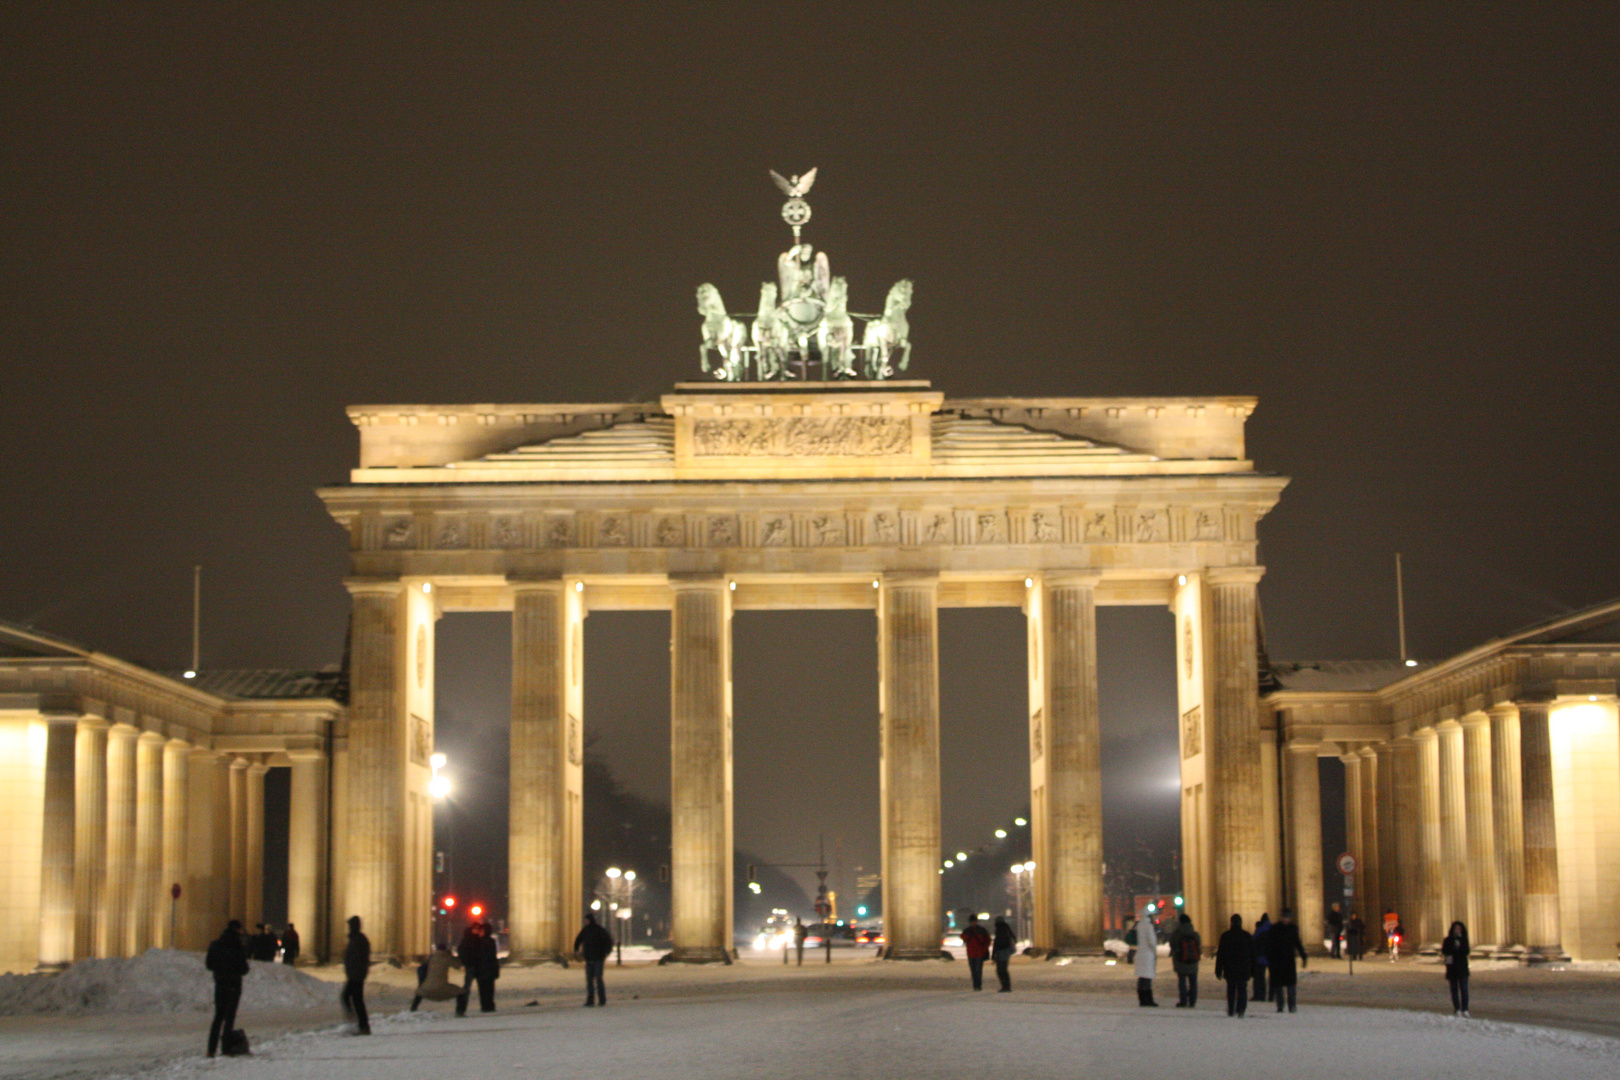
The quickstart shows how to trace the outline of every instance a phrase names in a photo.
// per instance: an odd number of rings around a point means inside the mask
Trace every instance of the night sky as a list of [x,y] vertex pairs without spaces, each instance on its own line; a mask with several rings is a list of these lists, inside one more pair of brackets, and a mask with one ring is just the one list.
[[[4,368],[0,615],[163,670],[189,660],[191,565],[204,565],[204,667],[320,667],[340,659],[347,612],[344,539],[313,493],[357,462],[347,404],[647,400],[696,374],[695,285],[713,281],[734,310],[750,310],[789,238],[767,172],[820,169],[807,236],[850,281],[853,310],[873,311],[896,278],[915,279],[912,372],[951,396],[1258,394],[1248,450],[1261,469],[1294,478],[1260,531],[1266,642],[1274,659],[1387,658],[1396,654],[1393,553],[1404,553],[1410,650],[1429,659],[1617,594],[1616,464],[1620,20],[1614,5],[898,4],[276,6],[9,4],[0,18],[0,361]],[[746,613],[736,620],[737,842],[763,861],[813,862],[821,834],[848,874],[877,863],[875,623],[871,612]],[[1022,617],[1000,610],[941,613],[946,849],[978,845],[1026,803]],[[1153,609],[1108,609],[1101,614],[1108,844],[1175,848],[1174,697],[1169,615]],[[637,794],[667,798],[667,614],[597,613],[587,623],[587,724],[618,777]],[[498,732],[505,724],[510,639],[499,616],[455,616],[441,622],[441,743],[463,769],[469,852],[505,847]]]

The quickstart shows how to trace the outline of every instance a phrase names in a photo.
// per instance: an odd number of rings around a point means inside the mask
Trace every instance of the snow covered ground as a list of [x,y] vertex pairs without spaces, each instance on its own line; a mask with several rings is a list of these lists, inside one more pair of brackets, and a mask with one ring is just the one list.
[[[1314,962],[1302,982],[1299,1013],[1283,1016],[1264,1006],[1244,1020],[1229,1020],[1207,974],[1198,1010],[1174,1009],[1174,979],[1159,978],[1160,1009],[1138,1009],[1129,970],[1084,960],[1065,965],[1015,961],[1013,994],[971,993],[963,962],[887,964],[840,952],[829,966],[811,952],[803,969],[766,956],[727,967],[658,967],[627,951],[627,966],[608,970],[609,1008],[583,1010],[580,969],[509,969],[500,981],[499,1012],[456,1019],[442,1003],[408,1014],[410,972],[380,967],[368,995],[375,1003],[372,1038],[348,1036],[332,1004],[330,982],[315,1009],[245,1008],[240,1022],[256,1039],[253,1059],[202,1059],[206,1012],[0,1017],[0,1077],[139,1077],[143,1080],[315,1080],[425,1080],[440,1076],[546,1076],[584,1073],[621,1080],[640,1078],[975,1077],[997,1073],[1036,1078],[1107,1074],[1264,1078],[1340,1076],[1375,1079],[1455,1074],[1476,1078],[1620,1074],[1620,987],[1611,972],[1486,971],[1475,977],[1474,1021],[1452,1019],[1437,968],[1414,963],[1358,965],[1354,977],[1329,961]],[[1581,1030],[1521,1022],[1526,1018],[1573,1024]]]

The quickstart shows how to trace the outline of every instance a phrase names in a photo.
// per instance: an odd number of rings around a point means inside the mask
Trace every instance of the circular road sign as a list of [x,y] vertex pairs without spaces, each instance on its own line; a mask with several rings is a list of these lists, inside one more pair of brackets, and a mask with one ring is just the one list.
[[1340,872],[1346,876],[1353,875],[1356,869],[1356,860],[1352,854],[1344,853],[1339,856],[1337,862],[1337,866]]

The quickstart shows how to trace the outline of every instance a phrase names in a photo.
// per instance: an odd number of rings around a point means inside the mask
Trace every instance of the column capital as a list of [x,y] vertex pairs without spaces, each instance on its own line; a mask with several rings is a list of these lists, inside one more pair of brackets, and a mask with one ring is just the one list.
[[250,763],[244,758],[239,756],[231,755],[229,759],[229,767],[234,771],[246,771],[249,767]]
[[1207,568],[1202,572],[1206,582],[1212,586],[1258,584],[1265,572],[1265,566],[1238,566],[1236,567],[1217,567]]
[[728,591],[729,578],[724,574],[708,572],[678,572],[667,574],[669,586],[676,591],[696,590],[707,591]]
[[1307,753],[1318,757],[1323,744],[1316,733],[1307,734],[1289,736],[1286,742],[1286,748],[1290,753],[1303,754]]
[[1370,743],[1363,746],[1355,753],[1364,759],[1374,759],[1378,756],[1379,750],[1378,745]]
[[286,757],[293,762],[318,762],[326,760],[327,755],[324,750],[316,748],[296,748],[285,750]]
[[77,727],[82,730],[105,731],[111,727],[111,723],[102,717],[91,715],[81,715],[76,718]]
[[506,579],[506,587],[513,592],[530,592],[563,593],[567,587],[567,582],[559,575],[509,575]]
[[1032,574],[1038,585],[1049,587],[1076,587],[1095,588],[1101,581],[1101,572],[1085,571],[1057,571]]
[[151,743],[152,742],[165,743],[169,740],[159,731],[147,730],[140,730],[138,736],[138,741]]
[[1487,727],[1491,718],[1483,711],[1474,711],[1466,714],[1458,721],[1464,730]]
[[1415,741],[1421,743],[1437,741],[1439,736],[1437,728],[1431,723],[1430,725],[1414,729],[1411,733],[1411,738]]
[[939,584],[939,577],[937,573],[918,571],[887,571],[879,574],[879,579],[885,588],[896,587],[916,587],[937,588]]
[[401,595],[407,586],[400,578],[374,577],[350,577],[343,580],[343,584],[352,596],[368,595],[392,598]]
[[1518,713],[1518,707],[1516,703],[1509,701],[1495,703],[1489,706],[1486,711],[1488,717],[1492,722],[1509,718],[1516,718]]

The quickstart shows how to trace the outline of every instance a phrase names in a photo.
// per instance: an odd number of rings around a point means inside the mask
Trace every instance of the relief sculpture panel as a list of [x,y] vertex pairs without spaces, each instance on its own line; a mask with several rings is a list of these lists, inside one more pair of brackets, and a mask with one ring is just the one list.
[[911,424],[907,418],[869,417],[806,417],[697,420],[693,428],[694,455],[704,457],[873,457],[910,455],[912,447]]

